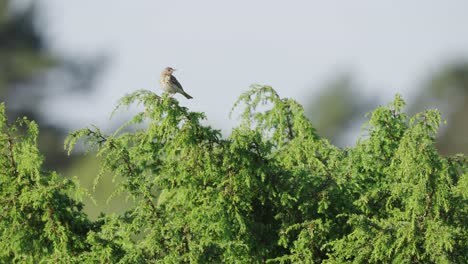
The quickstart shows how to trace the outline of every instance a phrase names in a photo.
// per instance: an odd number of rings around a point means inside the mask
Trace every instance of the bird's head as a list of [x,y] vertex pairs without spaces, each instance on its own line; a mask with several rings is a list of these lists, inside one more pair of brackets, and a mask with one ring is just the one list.
[[174,69],[170,67],[166,67],[163,71],[164,74],[171,74],[177,69]]

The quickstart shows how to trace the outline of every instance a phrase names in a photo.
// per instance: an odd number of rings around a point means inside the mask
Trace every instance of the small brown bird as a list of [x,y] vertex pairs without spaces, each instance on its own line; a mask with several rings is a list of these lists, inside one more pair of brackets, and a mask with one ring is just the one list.
[[176,70],[170,67],[166,67],[161,73],[160,79],[160,83],[163,90],[168,93],[171,94],[179,93],[186,97],[188,99],[192,99],[193,97],[186,93],[179,82],[172,74],[172,73]]

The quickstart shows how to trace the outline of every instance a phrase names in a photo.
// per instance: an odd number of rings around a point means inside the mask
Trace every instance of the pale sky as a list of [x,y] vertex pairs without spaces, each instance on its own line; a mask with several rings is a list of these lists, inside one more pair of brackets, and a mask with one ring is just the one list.
[[[445,63],[460,57],[468,58],[468,1],[393,0],[389,1],[364,0],[358,1],[245,1],[164,1],[82,0],[78,1],[44,0],[39,2],[45,16],[45,27],[52,48],[75,56],[107,53],[111,59],[109,67],[96,85],[96,91],[88,97],[53,97],[47,107],[54,120],[67,120],[71,128],[79,128],[90,124],[103,125],[109,121],[109,115],[119,98],[135,90],[148,89],[161,93],[158,81],[160,72],[164,67],[169,66],[179,69],[175,74],[187,92],[193,96],[193,101],[176,94],[180,103],[194,111],[206,112],[209,122],[217,128],[223,128],[226,133],[237,121],[227,117],[236,98],[254,83],[272,85],[283,97],[292,97],[304,105],[321,85],[338,71],[350,71],[362,86],[364,93],[378,94],[384,104],[390,102],[396,93],[402,93],[404,98],[409,99],[429,73]],[[74,109],[70,113],[62,109]]]

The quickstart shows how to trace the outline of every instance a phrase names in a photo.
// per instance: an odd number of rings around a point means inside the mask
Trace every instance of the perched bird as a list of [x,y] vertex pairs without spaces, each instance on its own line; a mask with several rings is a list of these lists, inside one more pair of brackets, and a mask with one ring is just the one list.
[[171,74],[176,70],[170,67],[166,67],[161,73],[160,79],[160,83],[163,90],[168,93],[171,94],[179,93],[186,97],[188,99],[192,99],[193,97],[186,93],[177,79]]

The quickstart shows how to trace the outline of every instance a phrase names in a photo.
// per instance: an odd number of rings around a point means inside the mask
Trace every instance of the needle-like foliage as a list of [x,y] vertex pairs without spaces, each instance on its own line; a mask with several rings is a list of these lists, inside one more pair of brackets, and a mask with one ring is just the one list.
[[[24,120],[16,125],[7,124],[3,113],[1,122],[0,197],[2,204],[0,215],[1,260],[5,262],[122,263],[406,263],[464,263],[468,261],[468,179],[466,158],[462,155],[443,157],[437,153],[434,144],[441,119],[438,111],[430,110],[411,117],[403,113],[404,102],[398,95],[389,107],[380,107],[373,112],[365,128],[366,134],[353,148],[339,149],[318,136],[312,124],[305,116],[302,106],[292,99],[282,98],[271,87],[255,86],[240,97],[234,107],[243,107],[240,125],[226,138],[222,138],[220,131],[206,125],[204,114],[190,111],[172,98],[165,95],[161,97],[149,91],[138,91],[123,98],[114,114],[133,104],[142,104],[145,109],[113,133],[107,134],[95,127],[84,128],[70,134],[65,143],[69,152],[80,139],[101,159],[101,172],[95,179],[109,175],[121,179],[114,194],[124,194],[133,200],[132,207],[121,215],[103,215],[93,223],[82,212],[81,204],[69,197],[77,188],[72,182],[40,170],[41,160],[35,141],[38,131],[33,122]],[[136,129],[124,129],[136,124]]]
[[80,191],[72,181],[61,177],[54,172],[45,172],[40,169],[43,159],[38,150],[37,146],[38,126],[32,121],[21,119],[9,125],[6,119],[4,104],[0,104],[0,263],[70,262],[77,256],[89,250],[89,246],[85,241],[88,233],[95,227],[82,211],[83,205],[71,197],[80,195]]

